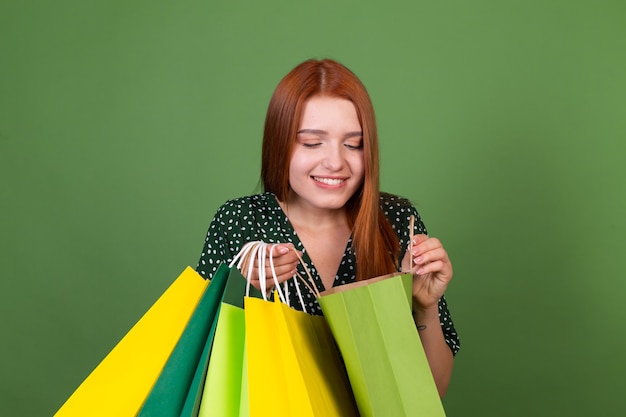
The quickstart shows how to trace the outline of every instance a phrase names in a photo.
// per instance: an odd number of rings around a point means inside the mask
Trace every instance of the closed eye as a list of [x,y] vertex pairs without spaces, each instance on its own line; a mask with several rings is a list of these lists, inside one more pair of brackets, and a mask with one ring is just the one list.
[[322,144],[318,142],[316,143],[309,142],[305,142],[301,145],[307,148],[313,148],[317,147],[321,145]]
[[355,139],[348,141],[347,140],[344,144],[345,147],[352,150],[358,150],[363,149],[363,141],[362,139],[358,140],[353,140]]
[[345,146],[349,149],[354,150],[358,150],[363,149],[363,145],[362,144],[356,145],[349,144],[345,144]]

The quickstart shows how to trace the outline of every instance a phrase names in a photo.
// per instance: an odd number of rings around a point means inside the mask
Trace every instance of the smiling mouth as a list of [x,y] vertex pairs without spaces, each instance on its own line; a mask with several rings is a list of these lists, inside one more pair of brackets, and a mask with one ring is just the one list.
[[338,185],[346,181],[345,179],[330,178],[316,177],[314,175],[313,179],[318,182],[329,185]]

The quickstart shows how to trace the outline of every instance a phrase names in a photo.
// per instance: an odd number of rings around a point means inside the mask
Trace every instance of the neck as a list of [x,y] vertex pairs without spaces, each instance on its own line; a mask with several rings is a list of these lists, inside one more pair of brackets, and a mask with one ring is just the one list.
[[337,209],[321,209],[309,206],[304,206],[292,198],[288,198],[286,201],[278,201],[280,206],[292,224],[301,228],[314,229],[320,229],[346,227],[347,223],[346,211],[344,207]]

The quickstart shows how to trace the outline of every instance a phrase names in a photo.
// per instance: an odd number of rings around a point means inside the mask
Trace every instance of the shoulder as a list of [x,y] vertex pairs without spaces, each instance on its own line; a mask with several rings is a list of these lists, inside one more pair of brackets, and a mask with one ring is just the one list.
[[417,211],[411,201],[406,198],[397,195],[380,192],[380,206],[383,212],[392,224],[402,221],[402,219],[408,219],[412,215],[419,218]]
[[426,233],[426,229],[418,212],[413,203],[407,198],[389,193],[381,192],[380,195],[380,206],[385,216],[396,231],[401,230],[407,230],[410,222],[410,217],[413,216],[415,220],[415,233]]
[[256,213],[271,208],[273,209],[276,204],[274,196],[271,192],[264,193],[240,197],[233,199],[227,201],[220,206],[217,211],[216,217],[240,217],[249,213]]
[[414,209],[413,204],[407,198],[392,194],[383,192],[380,192],[380,202],[381,208],[394,211],[403,210],[409,210]]
[[244,233],[254,233],[264,230],[272,230],[279,224],[284,222],[282,211],[273,193],[265,192],[264,193],[241,197],[229,200],[220,206],[213,218],[212,222],[215,227],[228,231],[230,230]]

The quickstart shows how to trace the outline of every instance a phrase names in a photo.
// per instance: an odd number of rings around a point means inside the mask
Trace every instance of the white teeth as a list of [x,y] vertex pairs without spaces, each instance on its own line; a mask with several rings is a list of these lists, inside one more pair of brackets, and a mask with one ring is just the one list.
[[324,178],[320,177],[313,177],[315,181],[316,181],[329,185],[337,185],[341,184],[344,180],[340,179]]

